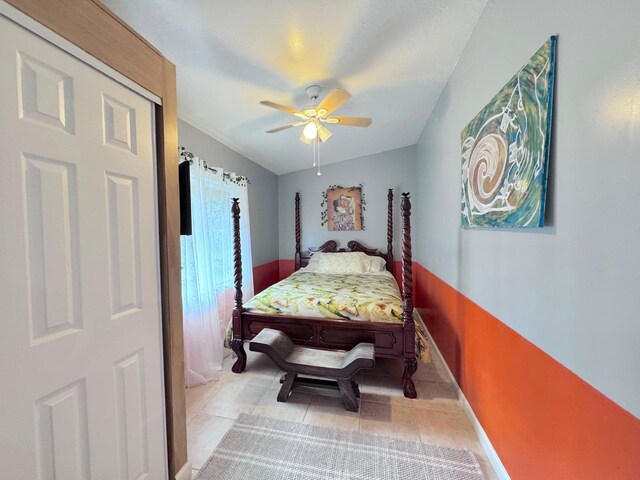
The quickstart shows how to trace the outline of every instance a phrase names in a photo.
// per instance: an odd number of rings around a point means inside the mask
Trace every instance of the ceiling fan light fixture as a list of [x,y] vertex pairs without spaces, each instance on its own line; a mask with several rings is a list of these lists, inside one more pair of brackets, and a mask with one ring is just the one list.
[[304,134],[305,133],[301,133],[299,137],[299,140],[304,143],[308,145],[312,143],[313,141],[312,139],[308,139]]
[[311,140],[315,138],[317,134],[317,127],[315,123],[316,122],[310,121],[305,127],[303,130],[303,134],[307,139]]
[[312,103],[300,109],[264,100],[260,102],[262,105],[294,115],[302,120],[269,130],[266,133],[274,133],[294,127],[304,126],[298,139],[305,144],[313,146],[313,167],[317,167],[316,175],[321,176],[320,167],[320,157],[319,144],[331,139],[332,133],[324,124],[337,124],[346,126],[369,127],[373,121],[369,118],[360,117],[330,116],[333,112],[350,99],[351,95],[344,90],[335,88],[330,90],[318,104],[318,99],[321,89],[317,84],[307,87],[306,92]]
[[332,134],[324,125],[320,125],[317,129],[317,134],[321,142],[326,142],[332,135]]

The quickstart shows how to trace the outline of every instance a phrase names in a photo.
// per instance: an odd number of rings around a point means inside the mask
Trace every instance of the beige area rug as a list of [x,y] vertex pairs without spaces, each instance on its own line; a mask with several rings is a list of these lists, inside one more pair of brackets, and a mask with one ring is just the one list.
[[314,426],[257,416],[241,415],[220,443],[195,479],[200,480],[386,480],[477,480],[483,478],[480,467],[471,451],[440,447],[375,435]]

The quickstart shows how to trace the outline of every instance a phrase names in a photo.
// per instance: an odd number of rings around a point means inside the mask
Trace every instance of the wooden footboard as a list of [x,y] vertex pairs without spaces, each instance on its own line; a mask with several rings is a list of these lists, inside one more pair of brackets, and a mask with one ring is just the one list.
[[386,323],[317,318],[313,317],[297,317],[244,312],[241,319],[242,336],[245,341],[253,338],[264,328],[271,328],[279,330],[285,333],[297,344],[318,348],[347,350],[362,342],[374,343],[377,357],[402,357],[404,353],[404,326],[399,323]]

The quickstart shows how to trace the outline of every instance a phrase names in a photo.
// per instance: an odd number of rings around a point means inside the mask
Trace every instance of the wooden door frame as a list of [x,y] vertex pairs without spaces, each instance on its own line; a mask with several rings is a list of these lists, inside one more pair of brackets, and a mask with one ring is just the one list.
[[155,106],[156,120],[157,186],[158,200],[162,318],[168,466],[170,478],[174,479],[179,472],[182,478],[190,478],[191,473],[187,458],[186,413],[184,386],[184,352],[182,322],[181,275],[180,258],[180,222],[179,201],[176,76],[175,66],[156,49],[98,0],[4,0],[9,4],[160,98],[163,104]]

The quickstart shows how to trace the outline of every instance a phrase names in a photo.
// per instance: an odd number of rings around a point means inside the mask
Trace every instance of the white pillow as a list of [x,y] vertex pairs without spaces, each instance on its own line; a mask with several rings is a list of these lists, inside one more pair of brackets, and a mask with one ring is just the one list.
[[369,272],[375,273],[377,272],[381,272],[386,270],[386,261],[384,258],[377,256],[371,256],[370,259],[370,267]]
[[303,267],[309,271],[311,271],[315,272],[319,268],[320,256],[325,255],[322,253],[315,253],[310,258],[306,267]]
[[302,267],[307,271],[312,272],[317,272],[319,268],[320,263],[320,259],[324,256],[330,255],[330,253],[318,252],[313,254],[310,258],[306,267]]
[[328,253],[320,255],[317,273],[323,273],[336,274],[369,273],[370,265],[369,257],[362,252],[341,252],[339,253]]

